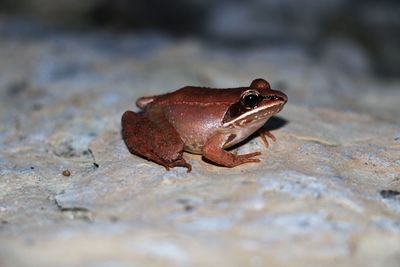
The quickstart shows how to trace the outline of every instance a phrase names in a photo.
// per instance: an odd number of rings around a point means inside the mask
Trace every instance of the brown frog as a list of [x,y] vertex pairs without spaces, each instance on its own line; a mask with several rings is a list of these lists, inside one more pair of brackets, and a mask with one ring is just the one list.
[[224,89],[217,89],[188,86],[171,93],[161,95],[138,98],[136,104],[143,112],[137,113],[127,110],[122,117],[122,136],[130,152],[151,160],[163,166],[167,169],[178,166],[186,167],[190,173],[192,166],[183,159],[183,151],[199,154],[210,161],[226,167],[234,167],[241,164],[260,161],[256,157],[262,153],[256,152],[241,155],[237,155],[224,150],[242,141],[258,130],[264,142],[268,146],[266,135],[275,141],[275,137],[271,133],[264,131],[262,127],[270,117],[281,111],[287,101],[287,97],[283,92],[271,89],[270,84],[262,79],[256,79],[247,87]]

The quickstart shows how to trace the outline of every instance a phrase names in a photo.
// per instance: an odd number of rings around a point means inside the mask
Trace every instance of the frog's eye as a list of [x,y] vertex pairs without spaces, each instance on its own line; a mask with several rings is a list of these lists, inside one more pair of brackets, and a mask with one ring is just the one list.
[[248,91],[243,94],[241,98],[241,101],[244,106],[248,108],[252,108],[256,106],[260,101],[260,96],[258,92],[256,91]]

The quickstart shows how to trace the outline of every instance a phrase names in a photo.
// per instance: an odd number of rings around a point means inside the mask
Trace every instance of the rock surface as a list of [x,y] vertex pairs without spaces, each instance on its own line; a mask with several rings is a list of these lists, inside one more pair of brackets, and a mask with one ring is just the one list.
[[[175,41],[159,35],[115,35],[100,33],[40,33],[18,36],[1,24],[0,62],[0,267],[29,266],[355,266],[400,266],[400,98],[399,81],[378,81],[369,71],[367,58],[355,47],[339,41],[317,61],[311,59],[301,50],[289,47],[281,48],[268,47],[239,53],[223,51],[194,41]],[[181,167],[166,172],[164,168],[128,153],[120,135],[120,116],[126,109],[134,109],[134,100],[139,96],[163,93],[188,85],[220,87],[246,86],[256,77],[267,78],[275,88],[280,88],[290,97],[287,106],[268,126],[279,139],[266,150],[257,136],[236,149],[241,153],[262,150],[261,163],[244,165],[231,169],[214,166],[202,161],[200,156],[185,153],[184,157],[194,166],[191,174]]]

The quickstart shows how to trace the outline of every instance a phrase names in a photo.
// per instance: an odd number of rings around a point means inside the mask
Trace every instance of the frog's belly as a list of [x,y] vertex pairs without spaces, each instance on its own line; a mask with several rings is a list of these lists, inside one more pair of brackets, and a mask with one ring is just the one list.
[[191,141],[189,142],[184,142],[184,150],[191,153],[198,154],[202,154],[203,149],[205,142],[201,142]]
[[198,154],[202,154],[203,149],[206,142],[209,137],[214,133],[217,128],[213,129],[209,129],[206,131],[202,131],[201,129],[191,130],[186,130],[184,133],[180,134],[182,140],[184,144],[184,150],[191,153]]
[[165,107],[164,113],[170,124],[175,128],[184,144],[184,150],[196,154],[202,154],[203,148],[207,140],[217,129],[221,127],[221,123],[227,107],[223,105],[211,106],[208,104],[192,102],[186,103],[187,102],[177,103]]
[[185,123],[177,124],[173,125],[179,134],[184,144],[184,149],[185,151],[197,154],[202,154],[203,149],[205,144],[209,138],[211,136],[222,126],[217,120],[197,118],[192,118],[191,122],[187,121]]

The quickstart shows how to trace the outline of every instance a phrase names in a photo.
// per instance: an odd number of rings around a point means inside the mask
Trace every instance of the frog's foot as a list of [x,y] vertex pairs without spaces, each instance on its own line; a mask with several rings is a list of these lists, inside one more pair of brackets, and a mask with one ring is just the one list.
[[187,172],[191,172],[192,171],[192,167],[191,164],[187,163],[183,158],[180,159],[175,161],[169,164],[169,167],[173,168],[174,167],[183,167],[187,168]]
[[262,128],[258,131],[261,138],[266,148],[270,147],[269,146],[269,143],[267,137],[271,138],[272,141],[276,142],[276,138],[271,132],[266,130]]
[[224,143],[226,142],[226,138],[224,134],[215,134],[209,139],[207,141],[203,149],[203,156],[207,159],[211,160],[211,161],[223,166],[230,167],[234,167],[242,164],[260,162],[260,160],[254,157],[261,155],[260,151],[241,155],[236,155],[226,151],[223,148]]
[[253,158],[253,157],[261,155],[261,152],[257,152],[259,151],[251,153],[240,155],[236,155],[234,160],[235,162],[235,166],[246,163],[253,163],[260,162],[260,159],[256,158]]
[[133,152],[131,152],[136,154],[161,165],[168,171],[170,170],[170,168],[178,167],[182,167],[187,168],[187,172],[191,172],[192,171],[192,167],[191,164],[187,163],[183,158],[170,162],[168,162],[159,157],[157,154],[151,153],[145,153],[141,154]]
[[121,120],[122,126],[122,135],[127,147],[131,153],[138,155],[157,163],[163,166],[167,169],[179,166],[187,168],[189,173],[191,170],[191,165],[182,158],[183,150],[183,143],[179,135],[170,123],[164,118],[155,118],[153,121],[144,116],[131,111],[126,111],[123,115]]

